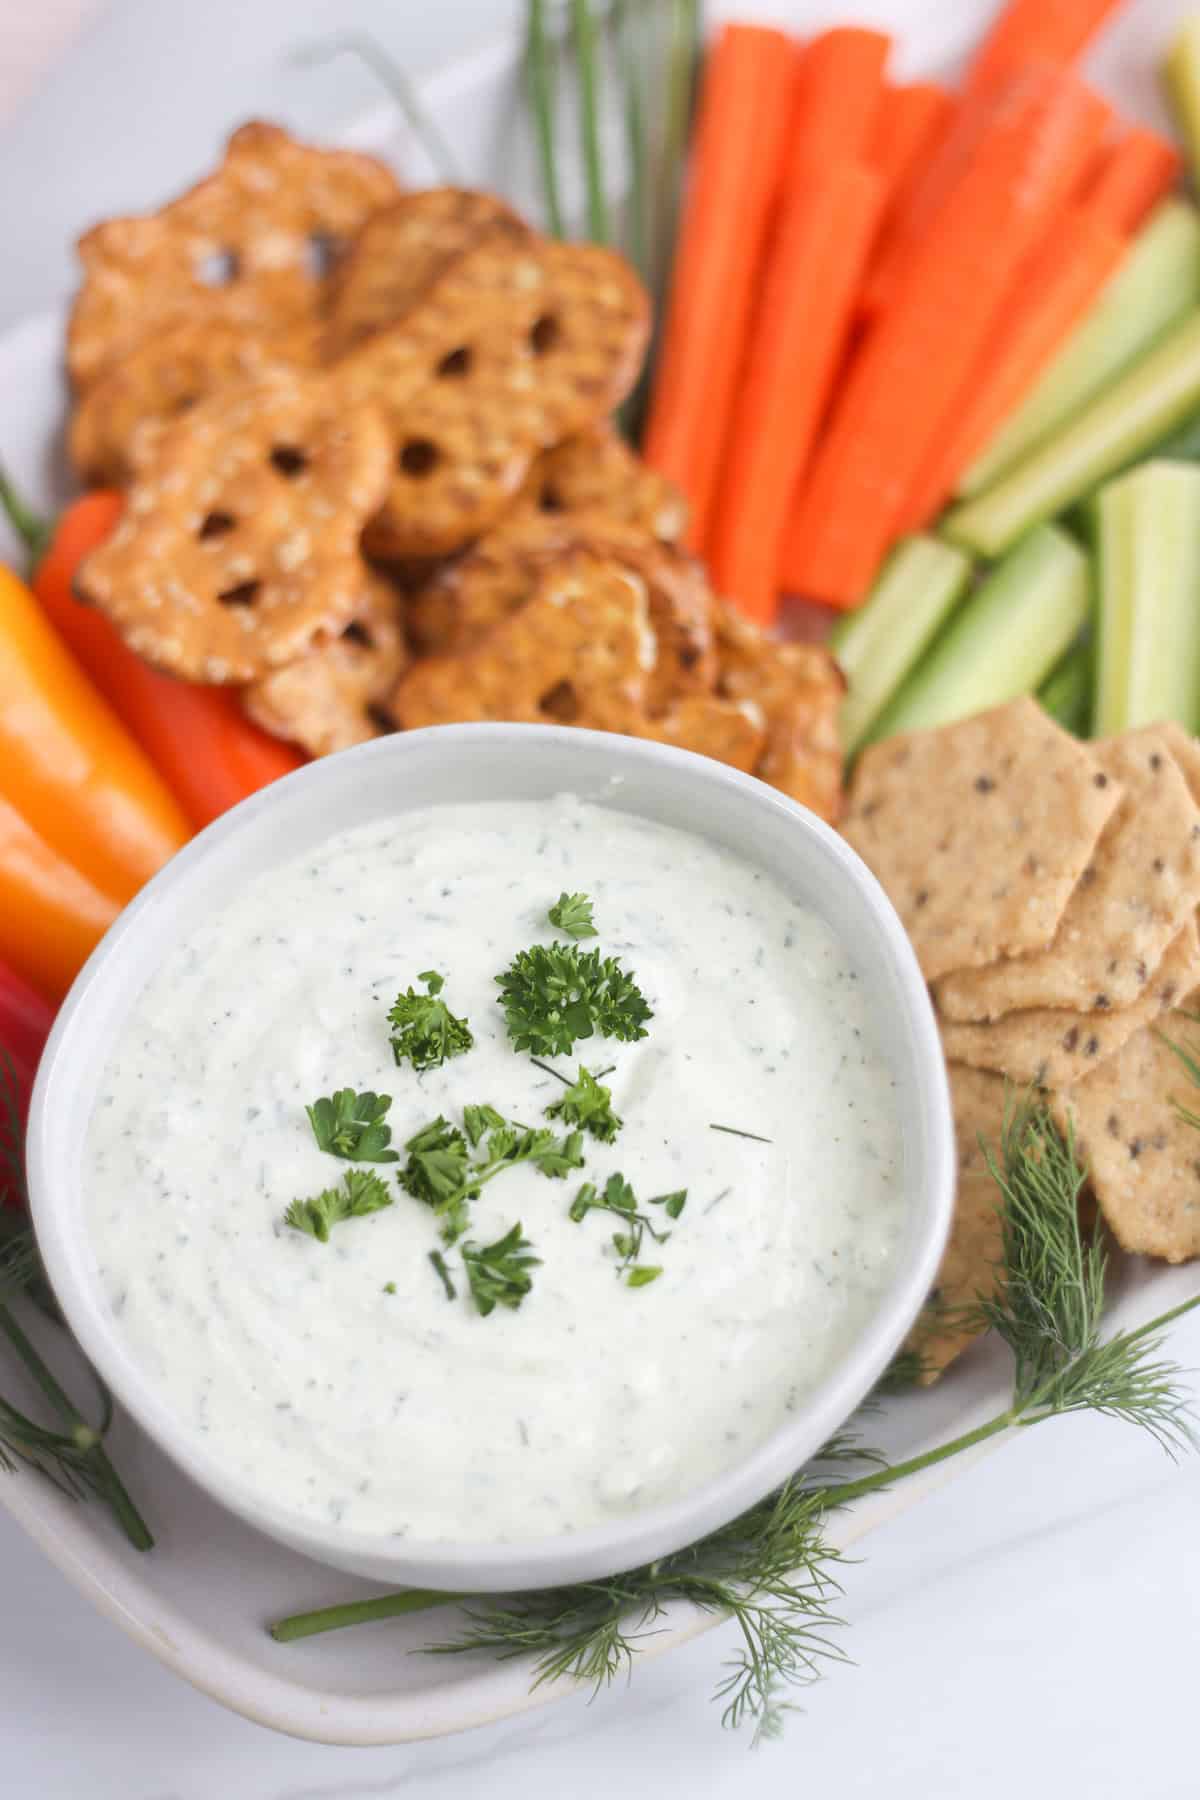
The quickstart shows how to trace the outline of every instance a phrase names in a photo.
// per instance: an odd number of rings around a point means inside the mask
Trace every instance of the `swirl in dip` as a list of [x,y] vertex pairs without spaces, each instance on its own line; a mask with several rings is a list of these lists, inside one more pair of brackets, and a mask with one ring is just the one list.
[[[896,1092],[851,955],[830,925],[761,870],[703,839],[564,796],[554,801],[445,806],[348,831],[254,881],[175,947],[149,981],[110,1052],[84,1153],[89,1232],[107,1300],[129,1347],[212,1458],[266,1498],[323,1525],[421,1542],[499,1543],[560,1535],[678,1497],[744,1456],[773,1431],[865,1326],[894,1270],[906,1224]],[[429,1259],[440,1242],[435,1214],[396,1183],[402,1162],[371,1166],[395,1198],[384,1210],[338,1223],[325,1244],[282,1224],[289,1202],[336,1185],[351,1167],[319,1149],[304,1107],[346,1086],[389,1095],[394,1148],[438,1115],[460,1124],[464,1105],[482,1102],[529,1126],[566,1090],[511,1045],[495,980],[521,948],[560,940],[546,913],[563,890],[590,895],[599,936],[579,947],[619,957],[654,1011],[641,1041],[581,1040],[557,1068],[601,1070],[624,1126],[613,1144],[584,1138],[585,1167],[553,1180],[528,1164],[501,1172],[471,1205],[471,1238],[487,1245],[519,1221],[540,1262],[521,1305],[481,1315],[461,1274],[458,1247],[444,1249],[458,1292],[451,1301]],[[636,1289],[619,1273],[611,1213],[568,1216],[577,1189],[620,1171],[643,1199],[686,1188],[686,1205],[650,1258],[662,1275]],[[387,1010],[428,969],[446,976],[445,999],[474,1032],[474,1049],[421,1074],[392,1060]]]

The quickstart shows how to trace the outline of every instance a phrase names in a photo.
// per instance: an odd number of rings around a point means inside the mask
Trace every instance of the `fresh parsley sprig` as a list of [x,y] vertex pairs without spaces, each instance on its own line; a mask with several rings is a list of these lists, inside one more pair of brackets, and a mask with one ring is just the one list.
[[624,1122],[613,1110],[611,1090],[581,1064],[575,1083],[568,1085],[565,1093],[545,1108],[545,1117],[560,1119],[566,1124],[580,1127],[601,1142],[608,1143],[614,1141]]
[[532,1287],[531,1269],[540,1265],[541,1259],[532,1253],[532,1246],[524,1237],[519,1221],[505,1235],[486,1247],[467,1242],[462,1245],[461,1253],[472,1296],[480,1314],[487,1318],[498,1304],[509,1309],[517,1309]]
[[506,1170],[528,1162],[549,1178],[560,1178],[583,1165],[583,1133],[576,1129],[563,1137],[546,1128],[527,1127],[507,1119],[488,1104],[465,1106],[462,1130],[440,1115],[407,1141],[408,1158],[397,1178],[404,1191],[429,1206],[441,1220],[441,1235],[445,1244],[453,1244],[464,1234],[469,1222],[469,1203],[477,1199],[484,1185]]
[[331,1097],[322,1097],[305,1108],[318,1146],[323,1151],[348,1161],[387,1163],[399,1160],[398,1153],[388,1147],[391,1141],[391,1128],[382,1122],[392,1103],[391,1097],[368,1091],[357,1093],[351,1088],[337,1090]]
[[466,1020],[453,1014],[441,996],[445,983],[444,977],[436,971],[428,970],[420,973],[418,979],[426,985],[426,995],[417,994],[411,986],[397,998],[388,1014],[389,1023],[394,1027],[390,1043],[398,1066],[406,1060],[419,1072],[441,1065],[449,1058],[465,1053],[473,1047],[474,1038]]
[[340,1186],[324,1190],[314,1197],[294,1200],[284,1214],[284,1224],[323,1243],[328,1243],[333,1226],[348,1219],[362,1217],[393,1205],[394,1197],[380,1176],[368,1171],[352,1169],[346,1172]]
[[[653,1266],[652,1274],[640,1261],[645,1235],[661,1246],[672,1234],[656,1226],[651,1216],[641,1210],[633,1188],[619,1172],[610,1175],[602,1191],[589,1181],[580,1187],[569,1209],[569,1218],[580,1223],[593,1211],[603,1211],[618,1216],[622,1227],[612,1234],[612,1244],[619,1258],[618,1275],[626,1275],[626,1284],[634,1288],[646,1285],[662,1273],[661,1267]],[[680,1216],[687,1201],[687,1189],[650,1197],[647,1204],[662,1207],[667,1217],[676,1222]]]
[[575,945],[534,946],[517,954],[505,972],[496,977],[509,1035],[516,1049],[550,1056],[569,1055],[576,1041],[596,1034],[633,1042],[648,1035],[645,1026],[653,1014],[636,982],[615,957],[601,957],[598,948],[584,953]]
[[548,913],[549,922],[575,940],[598,936],[598,932],[593,920],[593,901],[583,893],[569,894],[564,891]]

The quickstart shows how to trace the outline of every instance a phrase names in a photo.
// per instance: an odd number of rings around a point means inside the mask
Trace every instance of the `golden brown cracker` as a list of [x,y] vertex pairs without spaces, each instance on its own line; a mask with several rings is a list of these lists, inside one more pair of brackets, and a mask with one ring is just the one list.
[[[259,377],[279,364],[298,359],[280,352],[279,333],[270,340],[227,322],[182,321],[151,334],[98,376],[82,394],[70,424],[69,447],[72,462],[85,481],[123,487],[133,473],[133,445],[140,432],[143,447],[148,440],[144,427],[150,421],[167,422],[223,386]],[[300,345],[289,339],[284,351]]]
[[1164,721],[1155,726],[1180,769],[1193,799],[1200,805],[1200,742],[1175,721]]
[[609,423],[601,423],[578,433],[542,454],[533,466],[516,504],[554,515],[585,513],[638,529],[650,537],[678,543],[687,527],[688,509],[684,496],[672,483],[645,464]]
[[975,1311],[978,1301],[995,1295],[1003,1259],[1003,1229],[1000,1191],[989,1170],[983,1144],[999,1157],[1009,1084],[993,1073],[950,1062],[947,1067],[955,1129],[958,1174],[951,1231],[933,1291],[905,1346],[920,1357],[923,1383],[936,1379],[980,1334],[984,1326]]
[[580,550],[563,557],[542,575],[531,598],[518,611],[491,630],[476,648],[457,656],[424,659],[411,666],[393,693],[390,713],[401,728],[481,720],[564,723],[622,732],[635,731],[644,714],[646,686],[654,648],[644,583],[635,574]]
[[1189,918],[1169,947],[1139,997],[1129,1007],[1089,1013],[1058,1009],[1038,1008],[1006,1014],[991,1022],[940,1021],[944,1051],[949,1059],[1006,1074],[1013,1082],[1059,1088],[1083,1078],[1138,1031],[1180,1001],[1200,980],[1200,938],[1194,918]]
[[756,771],[766,744],[765,728],[743,705],[711,695],[692,695],[681,700],[665,714],[641,726],[639,735],[711,758],[748,773]]
[[1033,1007],[1065,1008],[1084,1013],[1126,1007],[1138,999],[1169,945],[1200,901],[1200,812],[1158,728],[1147,728],[1089,746],[1108,783],[1106,792],[1121,791],[1121,800],[1085,865],[1049,946],[981,968],[961,968],[937,982],[938,1007],[950,1019],[985,1019]]
[[409,660],[401,616],[402,598],[388,576],[370,571],[362,595],[348,624],[334,637],[314,645],[303,657],[243,687],[240,700],[248,717],[265,731],[299,745],[313,756],[323,756],[375,737],[389,728],[381,709]]
[[1052,1109],[1061,1130],[1073,1121],[1079,1150],[1102,1213],[1122,1248],[1178,1263],[1200,1254],[1200,1130],[1180,1116],[1179,1105],[1196,1112],[1199,1095],[1170,1044],[1196,1048],[1198,1031],[1192,1016],[1200,996],[1193,992],[1184,1008],[1164,1015],[1155,1025],[1139,1031],[1114,1055],[1084,1079],[1055,1096]]
[[261,334],[285,328],[316,313],[322,293],[327,260],[376,210],[394,200],[400,189],[390,170],[373,158],[346,150],[323,150],[300,144],[277,126],[252,121],[233,133],[220,169],[155,214],[109,220],[93,228],[79,242],[84,277],[70,317],[67,354],[72,381],[81,388],[152,333],[177,320],[221,319]]
[[324,351],[328,358],[340,357],[368,337],[403,320],[446,266],[467,250],[486,228],[502,227],[515,243],[528,235],[528,228],[507,204],[490,193],[450,187],[410,191],[367,220],[333,274]]
[[[1026,698],[936,730],[903,735],[869,747],[859,760],[842,832],[879,879],[908,930],[927,981],[1046,947],[1119,799],[1118,786],[1084,747],[1047,717],[1034,700]],[[1012,999],[1009,1008],[1042,1001]]]
[[81,596],[110,616],[131,648],[160,668],[190,680],[244,683],[298,657],[320,637],[338,631],[350,620],[364,588],[359,535],[388,481],[390,454],[386,429],[371,409],[347,409],[323,378],[289,373],[225,390],[199,403],[158,435],[153,459],[139,468],[122,518],[110,538],[84,561],[77,578]]
[[842,801],[842,753],[837,721],[846,682],[829,650],[817,644],[777,643],[725,605],[717,609],[717,693],[748,709],[762,723],[766,742],[755,773],[831,823],[839,817]]

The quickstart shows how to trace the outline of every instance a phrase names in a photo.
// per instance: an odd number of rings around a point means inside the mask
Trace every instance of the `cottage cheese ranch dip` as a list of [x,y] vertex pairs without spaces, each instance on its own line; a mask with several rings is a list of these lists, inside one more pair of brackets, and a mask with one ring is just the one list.
[[[322,1525],[424,1542],[498,1543],[570,1533],[683,1495],[766,1439],[865,1325],[893,1271],[906,1221],[900,1181],[901,1136],[893,1080],[873,1038],[871,1001],[834,930],[762,871],[709,842],[564,796],[551,802],[443,806],[348,831],[254,881],[170,952],[137,1001],[103,1071],[84,1155],[88,1229],[104,1292],[131,1351],[212,1459],[271,1501]],[[521,951],[551,946],[617,960],[649,1010],[641,1037],[586,1036],[542,1068],[513,1043],[496,979]],[[323,1147],[305,1107],[346,1089],[390,1098],[391,1163],[345,1160]],[[424,1004],[429,985],[471,1035],[472,1047],[424,1069],[394,1059],[388,1008],[408,989]],[[410,1139],[439,1118],[455,1140],[421,1169],[491,1168],[457,1217],[402,1186]],[[544,1110],[567,1095],[582,1063],[609,1091],[609,1141]],[[552,1131],[565,1173],[531,1160],[491,1166],[523,1128]],[[546,917],[561,893],[587,895],[597,936],[573,939]],[[335,1191],[323,1242],[302,1202]],[[388,1136],[357,1121],[342,1144],[376,1149]],[[378,1208],[339,1217],[351,1178]],[[482,1104],[513,1131],[496,1140]],[[468,1247],[501,1249],[469,1266]]]

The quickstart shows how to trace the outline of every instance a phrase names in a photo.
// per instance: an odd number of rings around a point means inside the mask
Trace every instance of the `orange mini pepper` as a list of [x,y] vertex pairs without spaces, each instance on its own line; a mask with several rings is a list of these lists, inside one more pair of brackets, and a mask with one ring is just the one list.
[[45,841],[4,797],[0,796],[0,957],[52,1002],[61,999],[89,954],[120,909],[118,900],[99,889]]
[[189,824],[172,793],[104,698],[96,690],[50,625],[32,593],[8,570],[0,569],[0,793],[48,850],[73,865],[88,884],[123,903],[191,836]]

